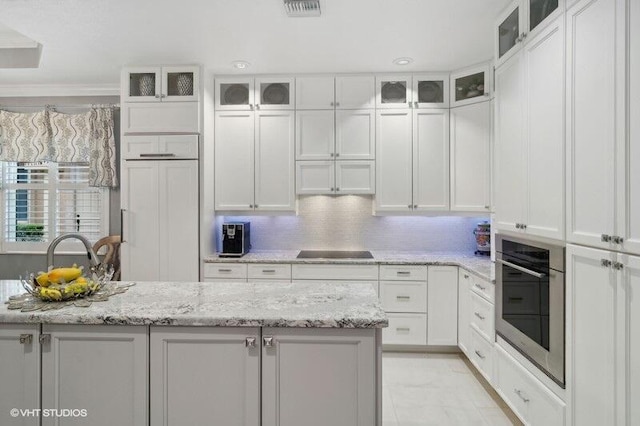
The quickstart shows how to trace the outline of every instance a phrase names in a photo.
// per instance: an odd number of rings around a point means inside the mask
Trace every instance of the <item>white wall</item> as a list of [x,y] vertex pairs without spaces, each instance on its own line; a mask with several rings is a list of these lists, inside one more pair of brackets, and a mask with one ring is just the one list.
[[478,222],[488,219],[481,217],[469,217],[379,216],[372,216],[372,196],[303,196],[299,198],[298,215],[280,216],[217,216],[213,224],[210,239],[215,239],[220,249],[221,227],[223,221],[251,221],[251,242],[253,250],[338,249],[345,250],[367,249],[372,250],[435,251],[464,251],[473,252],[475,248],[475,238],[472,232]]

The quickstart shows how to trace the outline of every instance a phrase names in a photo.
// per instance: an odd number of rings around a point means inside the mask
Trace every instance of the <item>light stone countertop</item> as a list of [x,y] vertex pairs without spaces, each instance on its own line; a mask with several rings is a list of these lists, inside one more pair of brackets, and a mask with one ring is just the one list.
[[5,303],[11,295],[21,294],[25,292],[18,280],[0,281],[0,323],[98,324],[138,325],[221,326],[282,327],[343,328],[383,328],[389,324],[373,287],[333,283],[216,283],[170,282],[139,282],[125,293],[112,296],[105,302],[95,302],[89,307],[66,306],[59,310],[24,312],[8,309]]
[[495,282],[495,270],[494,265],[489,256],[482,256],[464,252],[424,252],[402,251],[379,251],[371,250],[374,259],[297,259],[298,250],[265,250],[263,251],[252,251],[239,258],[220,257],[217,255],[205,256],[203,260],[206,263],[281,263],[332,264],[336,263],[343,264],[377,264],[381,265],[390,264],[423,265],[447,265],[458,266],[490,282]]

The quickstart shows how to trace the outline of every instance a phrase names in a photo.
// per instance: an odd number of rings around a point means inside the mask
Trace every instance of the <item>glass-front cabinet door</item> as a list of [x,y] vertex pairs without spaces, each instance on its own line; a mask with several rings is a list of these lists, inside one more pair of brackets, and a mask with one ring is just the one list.
[[161,99],[164,101],[197,101],[199,93],[199,69],[197,66],[189,67],[180,66],[182,67],[162,67],[162,88]]
[[294,109],[295,93],[294,95],[295,86],[293,78],[255,78],[255,89],[256,109],[266,110],[269,109],[283,110],[288,109]]
[[410,108],[412,105],[412,79],[411,75],[384,75],[376,77],[376,104],[377,108]]
[[529,4],[528,12],[529,32],[534,31],[544,21],[549,17],[556,14],[556,11],[560,12],[559,5],[559,0],[528,0]]
[[123,102],[153,102],[161,100],[161,67],[136,67],[134,68],[128,68],[123,72],[126,74],[122,81],[126,82],[122,92]]
[[486,63],[477,66],[464,69],[456,72],[451,75],[451,83],[450,106],[455,107],[489,100],[491,95],[490,64]]
[[520,44],[521,38],[525,31],[523,27],[524,20],[522,19],[523,9],[520,0],[511,4],[498,18],[496,28],[495,40],[496,60],[497,64],[501,64],[513,54],[517,51]]
[[239,77],[237,78],[226,78],[216,79],[215,86],[215,106],[216,110],[253,110],[255,102],[254,99],[254,78]]
[[441,108],[449,106],[449,74],[422,74],[413,76],[413,108]]

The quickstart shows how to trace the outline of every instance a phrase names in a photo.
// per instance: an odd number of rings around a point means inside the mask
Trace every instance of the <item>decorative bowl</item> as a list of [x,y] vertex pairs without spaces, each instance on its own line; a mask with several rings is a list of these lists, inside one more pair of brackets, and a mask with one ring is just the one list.
[[23,288],[32,296],[40,300],[47,302],[64,302],[72,300],[81,299],[93,295],[101,290],[106,290],[110,286],[114,271],[112,266],[101,265],[91,268],[90,278],[81,277],[70,282],[52,283],[47,286],[42,286],[37,282],[35,273],[26,273],[27,279],[20,277]]

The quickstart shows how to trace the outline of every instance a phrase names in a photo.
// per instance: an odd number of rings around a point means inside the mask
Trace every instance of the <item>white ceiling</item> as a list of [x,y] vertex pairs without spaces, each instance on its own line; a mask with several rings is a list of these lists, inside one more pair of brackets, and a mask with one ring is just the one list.
[[[230,67],[233,60],[247,60],[252,66],[243,73],[380,72],[452,70],[490,59],[493,53],[492,26],[497,15],[511,0],[321,0],[322,16],[318,18],[287,18],[280,0],[0,0],[0,21],[43,45],[41,65],[39,69],[0,70],[0,85],[67,84],[93,85],[118,84],[120,67],[127,64],[164,64],[200,63],[208,73],[225,74],[240,72]],[[415,58],[411,65],[402,67],[391,64],[393,59],[405,56]]]

